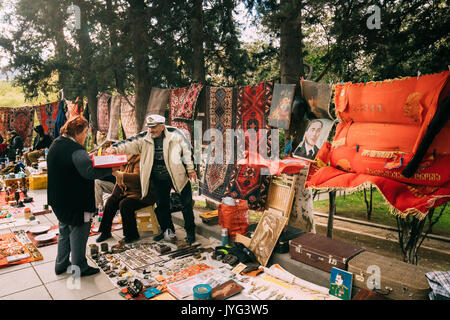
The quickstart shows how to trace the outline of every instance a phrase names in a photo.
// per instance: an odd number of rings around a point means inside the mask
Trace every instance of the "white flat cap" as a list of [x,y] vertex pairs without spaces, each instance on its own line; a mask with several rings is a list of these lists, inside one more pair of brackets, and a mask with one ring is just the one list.
[[151,114],[146,117],[146,126],[149,127],[153,127],[160,124],[165,124],[165,117],[155,114]]

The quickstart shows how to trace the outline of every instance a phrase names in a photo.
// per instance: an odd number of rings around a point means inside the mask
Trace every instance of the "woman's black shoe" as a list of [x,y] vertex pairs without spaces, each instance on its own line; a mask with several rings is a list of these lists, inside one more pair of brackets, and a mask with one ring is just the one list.
[[89,266],[85,271],[81,272],[81,277],[93,275],[99,273],[100,269],[91,267]]
[[99,237],[96,240],[97,244],[98,243],[102,242],[112,237],[112,234],[110,233],[101,233]]

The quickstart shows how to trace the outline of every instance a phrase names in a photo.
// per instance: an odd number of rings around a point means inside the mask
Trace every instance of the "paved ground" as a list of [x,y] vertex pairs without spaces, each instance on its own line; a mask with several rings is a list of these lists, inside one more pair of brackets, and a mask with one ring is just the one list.
[[[81,278],[81,284],[79,289],[74,288],[68,273],[57,276],[54,272],[54,267],[57,251],[57,244],[48,246],[39,248],[45,259],[35,262],[17,265],[0,269],[0,300],[7,300],[98,300],[126,300],[119,295],[118,289],[114,287],[111,281],[101,272],[92,276]],[[46,190],[36,190],[29,193],[34,199],[34,203],[26,205],[35,209],[41,209],[46,202]],[[49,226],[58,224],[56,217],[53,213],[43,215],[39,215],[40,224]],[[121,229],[112,233],[114,238],[107,241],[110,246],[117,243],[123,236]],[[184,229],[175,225],[178,239],[185,239],[185,234]],[[209,245],[209,240],[198,235],[197,240],[204,245]],[[140,233],[143,239],[152,237],[151,231],[147,233]],[[21,228],[19,227],[10,229],[0,230],[0,233],[10,232]],[[96,236],[90,236],[87,244],[95,243]],[[95,264],[91,261],[88,256],[88,264],[95,267]]]

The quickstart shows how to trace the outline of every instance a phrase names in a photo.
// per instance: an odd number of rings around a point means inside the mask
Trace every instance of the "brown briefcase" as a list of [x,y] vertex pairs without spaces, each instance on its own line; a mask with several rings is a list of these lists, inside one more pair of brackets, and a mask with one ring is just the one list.
[[290,257],[295,260],[299,261],[325,271],[330,272],[332,267],[336,267],[340,269],[347,270],[348,261],[356,255],[364,251],[364,248],[355,245],[312,233],[306,233],[290,241],[289,249]]
[[359,288],[372,289],[376,283],[377,276],[379,279],[379,288],[375,290],[379,293],[384,294],[387,298],[395,300],[429,300],[429,296],[430,288],[427,280],[425,274],[432,270],[415,265],[410,264],[391,258],[379,255],[368,251],[362,253],[350,260],[348,268],[349,272],[353,273],[353,284]]

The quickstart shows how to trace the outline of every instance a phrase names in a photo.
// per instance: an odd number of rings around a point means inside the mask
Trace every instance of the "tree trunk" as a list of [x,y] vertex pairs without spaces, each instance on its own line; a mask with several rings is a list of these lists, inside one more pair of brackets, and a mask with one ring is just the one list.
[[98,86],[96,76],[96,71],[92,59],[94,52],[90,38],[89,32],[88,13],[90,11],[89,4],[84,1],[78,1],[74,3],[80,7],[81,30],[77,30],[78,40],[80,50],[81,62],[80,64],[86,88],[86,94],[90,116],[90,121],[93,127],[93,140],[96,141],[96,132],[98,128],[97,111],[97,104]]
[[193,79],[194,82],[204,84],[206,83],[205,69],[204,50],[203,45],[204,41],[203,20],[203,0],[192,0],[193,5],[191,14],[190,19],[190,31],[189,33],[193,51],[192,63]]
[[[301,23],[301,2],[297,0],[280,0],[280,15],[281,19],[280,30],[280,61],[281,83],[286,84],[298,84],[300,78],[303,74],[302,38]],[[311,190],[304,190],[304,186],[300,186],[296,192],[305,192],[308,196],[296,199],[303,203],[298,205],[303,208],[309,211],[302,214],[314,218],[313,211],[313,198]],[[289,135],[302,137],[306,128],[306,124],[303,120],[298,123],[292,123],[289,131]],[[285,133],[285,143],[288,141],[288,134]],[[292,150],[295,149],[294,141],[292,141]]]
[[302,42],[301,19],[301,2],[297,0],[280,0],[281,21],[280,30],[280,61],[281,83],[292,84],[297,84],[304,72],[303,67]]
[[333,228],[334,216],[336,212],[336,191],[332,191],[330,192],[329,193],[329,213],[327,229],[327,237],[332,238],[333,232]]
[[[405,262],[412,264],[418,264],[418,252],[424,240],[431,231],[433,226],[437,223],[444,212],[447,204],[443,205],[445,206],[440,207],[440,211],[433,221],[433,216],[435,212],[435,208],[431,209],[423,220],[418,220],[417,218],[410,215],[404,218],[397,216],[397,224],[398,228],[399,244],[402,251],[404,263]],[[423,233],[424,228],[427,221],[428,221],[428,226],[426,232]]]
[[110,59],[115,81],[116,88],[119,93],[124,94],[125,88],[125,77],[126,71],[124,66],[125,64],[119,45],[118,34],[118,30],[114,27],[116,18],[116,16],[112,2],[112,0],[106,0],[106,8],[105,19],[109,34],[110,38],[109,40],[110,44]]
[[[64,35],[65,20],[63,18],[64,10],[64,6],[56,5],[48,7],[49,11],[49,14],[53,17],[54,21],[57,26],[54,33],[55,51],[55,57],[61,57],[61,60],[68,60],[67,48],[68,46],[66,41]],[[67,76],[68,71],[63,68],[58,68],[58,78],[59,76],[58,82],[60,86],[60,89],[66,89],[65,86],[68,77]]]
[[367,216],[366,216],[368,221],[372,220],[371,219],[371,215],[373,206],[373,189],[374,188],[370,187],[370,197],[368,201],[367,198],[367,191],[365,187],[364,192],[364,199],[366,206]]
[[146,5],[144,0],[129,0],[130,7],[129,12],[129,16],[131,28],[131,34],[130,36],[132,40],[131,49],[134,65],[135,106],[135,114],[138,128],[141,128],[143,124],[146,110],[151,88],[151,80],[149,68],[149,42],[147,30]]

